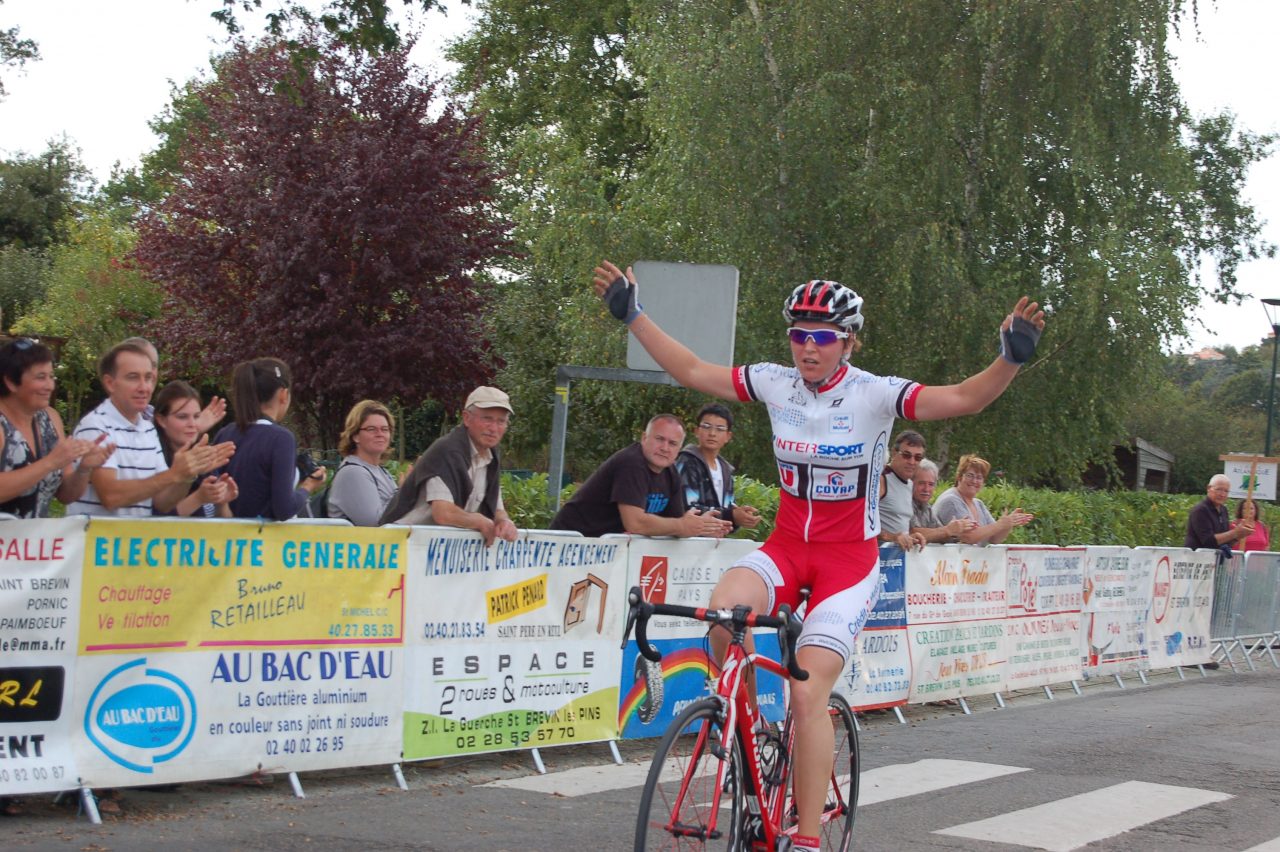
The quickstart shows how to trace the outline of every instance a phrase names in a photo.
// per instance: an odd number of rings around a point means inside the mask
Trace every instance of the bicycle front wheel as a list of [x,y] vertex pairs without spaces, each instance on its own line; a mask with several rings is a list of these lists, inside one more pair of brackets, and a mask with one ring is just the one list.
[[635,850],[740,850],[745,848],[744,838],[746,817],[743,767],[740,746],[735,739],[726,753],[723,747],[723,725],[719,701],[707,697],[685,708],[668,728],[653,758],[642,796],[635,838]]
[[834,729],[835,747],[832,779],[828,789],[821,831],[822,849],[843,852],[850,849],[859,787],[860,758],[855,720],[847,701],[840,695],[832,692],[828,705],[828,713]]

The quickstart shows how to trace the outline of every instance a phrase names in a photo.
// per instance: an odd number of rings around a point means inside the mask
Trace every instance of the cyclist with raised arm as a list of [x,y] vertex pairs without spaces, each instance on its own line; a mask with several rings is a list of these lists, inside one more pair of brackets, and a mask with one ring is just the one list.
[[[833,730],[827,711],[829,695],[851,654],[879,590],[877,475],[883,469],[895,417],[924,421],[976,413],[998,398],[1034,351],[1044,324],[1044,313],[1024,295],[1000,326],[1000,356],[985,369],[955,385],[928,387],[901,378],[876,376],[852,366],[847,358],[859,349],[863,299],[853,290],[833,281],[814,280],[797,286],[783,303],[794,366],[760,363],[732,368],[703,361],[657,326],[638,304],[636,277],[605,260],[594,271],[594,291],[659,365],[683,386],[728,400],[757,401],[768,404],[781,489],[775,529],[763,546],[726,571],[712,593],[710,608],[729,608],[743,603],[758,612],[775,613],[782,603],[796,607],[802,586],[811,590],[796,659],[810,679],[791,682],[791,706],[795,723],[793,795],[799,815],[794,849],[818,849],[820,821],[833,765]],[[720,659],[729,640],[724,631],[711,631],[712,652]]]

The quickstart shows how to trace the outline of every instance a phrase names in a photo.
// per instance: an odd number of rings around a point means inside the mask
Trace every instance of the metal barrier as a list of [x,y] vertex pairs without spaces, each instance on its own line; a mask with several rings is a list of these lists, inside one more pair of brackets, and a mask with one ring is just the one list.
[[1251,552],[1246,554],[1236,554],[1221,563],[1217,572],[1211,622],[1211,638],[1216,644],[1215,657],[1235,670],[1237,662],[1245,664],[1252,670],[1256,669],[1254,661],[1266,653],[1274,666],[1280,667],[1274,650],[1280,643],[1280,615],[1277,611],[1277,604],[1280,600],[1280,552]]

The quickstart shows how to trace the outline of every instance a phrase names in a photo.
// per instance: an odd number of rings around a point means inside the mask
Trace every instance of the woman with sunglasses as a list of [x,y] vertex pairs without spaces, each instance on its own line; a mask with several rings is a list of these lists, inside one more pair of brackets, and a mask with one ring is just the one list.
[[1014,528],[1028,523],[1035,519],[1033,514],[1025,512],[1020,508],[1007,511],[998,520],[993,516],[983,501],[977,497],[990,471],[990,463],[974,454],[963,455],[958,463],[956,485],[939,496],[935,502],[934,509],[938,519],[945,525],[958,518],[972,520],[976,526],[960,534],[960,543],[976,545],[1001,544]]
[[[733,368],[704,361],[660,329],[641,309],[635,276],[604,260],[594,271],[594,291],[659,365],[684,386],[726,400],[765,402],[768,406],[782,491],[775,529],[763,546],[724,573],[713,592],[710,607],[751,606],[753,610],[774,613],[781,604],[797,605],[801,586],[811,588],[803,633],[798,643],[797,660],[811,677],[791,684],[792,707],[797,725],[795,747],[795,797],[799,821],[793,849],[818,849],[820,819],[833,765],[834,733],[827,711],[828,695],[846,664],[873,604],[879,581],[877,479],[885,464],[894,417],[932,421],[977,412],[999,397],[1034,351],[1044,324],[1044,313],[1024,296],[1000,325],[1001,355],[988,368],[955,385],[927,387],[903,379],[874,376],[851,365],[847,358],[861,347],[857,335],[864,323],[859,294],[834,281],[813,280],[797,286],[784,302],[792,365],[762,363]],[[714,628],[710,637],[714,655],[722,656],[729,637]]]
[[397,491],[396,482],[382,465],[390,453],[395,419],[387,407],[375,401],[363,400],[355,405],[348,414],[337,446],[344,459],[335,473],[328,491],[327,517],[347,519],[356,526],[377,526],[383,511]]
[[62,419],[50,403],[56,385],[52,352],[42,344],[26,338],[18,338],[0,348],[0,511],[20,518],[48,517],[51,500],[56,496],[64,505],[82,497],[89,483],[89,475],[107,460],[114,448],[100,437],[97,442],[66,437]]

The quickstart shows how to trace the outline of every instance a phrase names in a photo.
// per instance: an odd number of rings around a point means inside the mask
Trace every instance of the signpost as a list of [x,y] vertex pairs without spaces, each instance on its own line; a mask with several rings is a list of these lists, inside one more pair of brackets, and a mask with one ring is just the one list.
[[1277,466],[1280,462],[1280,458],[1248,454],[1223,454],[1218,458],[1224,462],[1224,474],[1230,479],[1231,489],[1229,496],[1233,498],[1260,499],[1271,501],[1276,500],[1276,484]]

